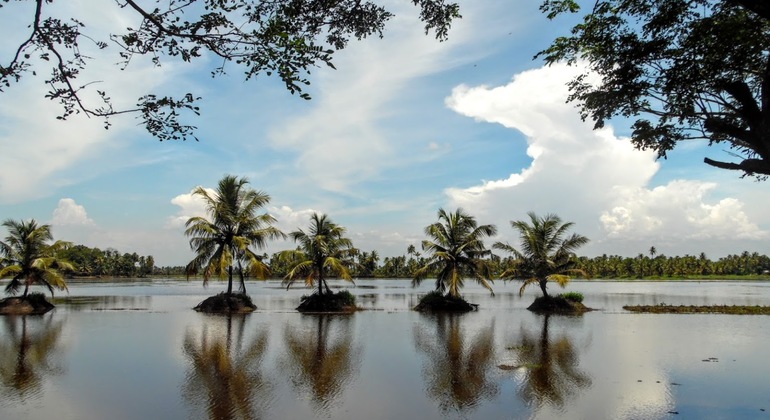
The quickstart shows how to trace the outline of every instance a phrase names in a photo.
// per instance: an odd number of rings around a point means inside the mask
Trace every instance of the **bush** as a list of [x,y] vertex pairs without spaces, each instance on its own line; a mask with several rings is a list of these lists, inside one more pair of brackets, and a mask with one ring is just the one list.
[[414,310],[422,312],[469,312],[477,309],[477,305],[471,304],[460,297],[454,297],[449,295],[445,295],[438,291],[432,291],[421,298]]
[[563,298],[569,301],[573,302],[582,303],[584,298],[583,294],[579,292],[569,292],[559,295]]
[[225,291],[221,293],[206,299],[193,309],[199,312],[212,313],[244,313],[251,312],[257,309],[248,295],[240,293],[227,294]]
[[34,305],[37,304],[47,303],[47,300],[45,294],[40,292],[31,292],[33,293],[28,293],[26,299],[27,301]]
[[352,312],[358,309],[355,305],[355,296],[345,289],[336,293],[326,294],[320,295],[317,293],[302,296],[300,305],[296,309],[300,312]]

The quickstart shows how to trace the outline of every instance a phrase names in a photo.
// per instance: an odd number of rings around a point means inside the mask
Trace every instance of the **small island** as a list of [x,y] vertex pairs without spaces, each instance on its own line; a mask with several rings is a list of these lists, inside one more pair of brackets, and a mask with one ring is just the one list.
[[623,306],[623,309],[637,313],[677,314],[723,314],[746,315],[770,315],[770,306],[730,305],[669,305],[663,303],[655,305],[629,305]]

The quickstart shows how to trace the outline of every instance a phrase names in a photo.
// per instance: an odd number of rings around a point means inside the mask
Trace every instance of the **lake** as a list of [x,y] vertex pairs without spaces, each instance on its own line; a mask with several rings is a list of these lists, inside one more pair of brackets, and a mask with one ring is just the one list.
[[456,316],[423,315],[410,310],[433,283],[430,279],[414,290],[408,280],[360,280],[351,291],[366,310],[349,315],[303,315],[294,311],[306,289],[284,290],[279,281],[247,282],[248,291],[260,310],[245,316],[210,316],[190,310],[206,297],[224,291],[225,283],[214,282],[205,290],[198,281],[157,280],[141,282],[72,282],[69,294],[57,294],[55,311],[42,316],[0,317],[0,419],[381,419],[770,419],[770,316],[631,314],[621,308],[626,304],[770,305],[770,282],[573,282],[566,290],[584,293],[586,305],[598,310],[576,317],[534,315],[525,309],[539,293],[535,286],[519,297],[517,284],[495,283],[495,297],[474,284],[463,290],[467,301],[480,304],[480,311]]

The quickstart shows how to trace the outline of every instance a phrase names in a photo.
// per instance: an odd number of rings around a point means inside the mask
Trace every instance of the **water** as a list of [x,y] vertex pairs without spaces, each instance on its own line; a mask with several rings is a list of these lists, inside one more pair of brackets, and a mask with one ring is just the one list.
[[204,290],[198,282],[160,281],[133,283],[72,283],[69,295],[57,296],[56,310],[43,316],[0,317],[0,419],[227,419],[236,418],[293,419],[522,419],[770,419],[770,363],[766,360],[770,339],[769,316],[630,314],[621,309],[625,304],[715,304],[770,305],[770,283],[754,282],[573,282],[567,289],[584,293],[586,306],[600,309],[579,317],[537,316],[524,309],[538,295],[535,287],[519,298],[517,285],[497,283],[495,297],[474,285],[465,289],[466,299],[481,306],[478,312],[455,316],[424,315],[409,310],[432,284],[414,290],[407,280],[361,280],[352,291],[367,310],[350,315],[302,315],[293,311],[305,289],[285,291],[277,281],[247,283],[259,311],[248,315],[228,317],[199,314],[190,309],[204,298],[225,289],[219,282]]

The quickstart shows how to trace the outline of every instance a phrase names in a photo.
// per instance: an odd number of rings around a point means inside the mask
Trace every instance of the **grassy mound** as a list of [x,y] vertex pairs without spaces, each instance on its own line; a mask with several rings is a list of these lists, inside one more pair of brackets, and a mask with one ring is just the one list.
[[300,305],[296,309],[300,312],[353,312],[359,309],[355,304],[355,296],[345,289],[336,293],[327,293],[322,295],[315,293],[308,296],[302,296]]
[[746,315],[770,315],[770,306],[764,306],[720,305],[708,305],[704,306],[688,305],[667,305],[663,303],[656,305],[643,305],[623,306],[623,309],[633,312],[642,313],[688,314],[699,313],[725,314]]
[[560,296],[542,296],[535,299],[535,300],[527,309],[533,312],[541,314],[563,314],[567,315],[580,314],[592,310],[580,302]]
[[30,293],[25,297],[11,297],[1,300],[0,301],[0,314],[14,315],[43,314],[55,308],[54,305],[47,301],[44,294],[40,293]]
[[217,295],[209,297],[199,304],[193,309],[199,312],[227,314],[236,313],[250,313],[258,308],[254,305],[249,296],[245,294],[236,293],[228,294],[224,292]]
[[438,291],[433,291],[422,297],[417,305],[413,309],[420,312],[439,312],[462,313],[477,310],[478,305],[468,303],[461,297],[456,297],[448,295],[444,295]]

